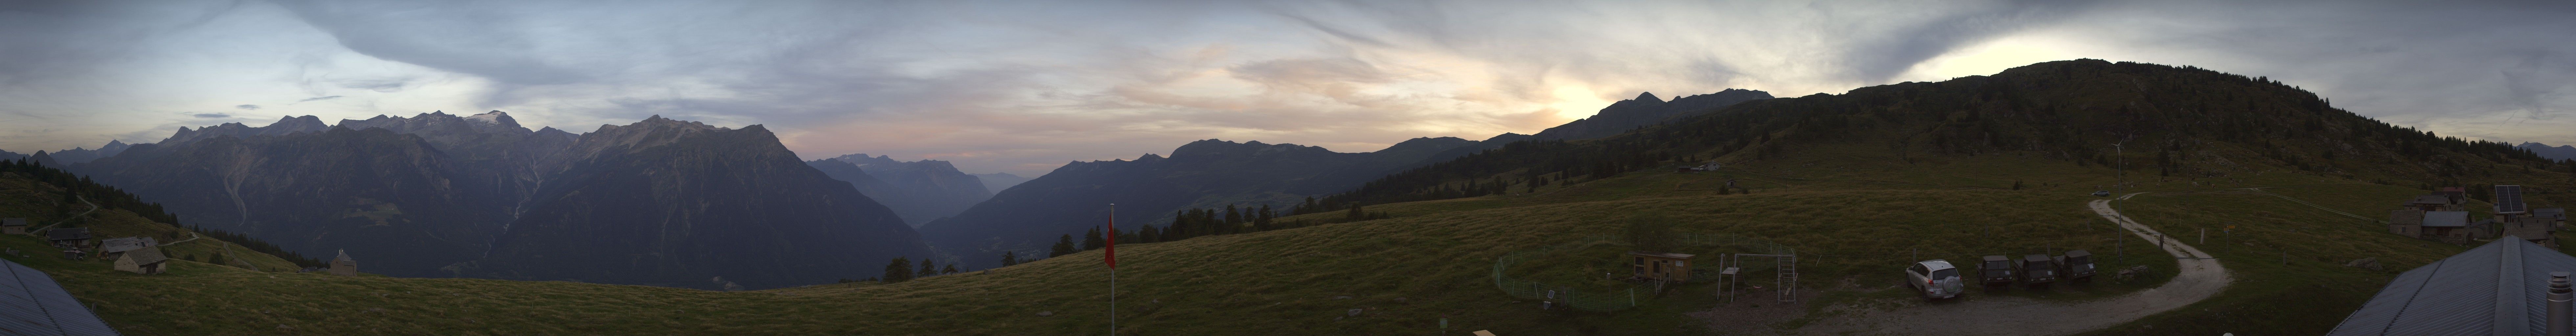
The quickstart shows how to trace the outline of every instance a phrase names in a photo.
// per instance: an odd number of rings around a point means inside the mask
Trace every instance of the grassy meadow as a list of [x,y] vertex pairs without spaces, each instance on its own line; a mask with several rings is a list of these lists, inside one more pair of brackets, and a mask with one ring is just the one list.
[[[1444,318],[1452,334],[1488,329],[1504,335],[1695,335],[1792,329],[1837,314],[1826,308],[1907,305],[1917,299],[1899,285],[1906,263],[1936,258],[1968,263],[1981,256],[2093,250],[2105,279],[2034,289],[1971,290],[1969,298],[1999,295],[2071,301],[2120,295],[2160,285],[2176,263],[2087,210],[2088,193],[2120,181],[2111,168],[2009,154],[1897,159],[1870,145],[1826,145],[1808,154],[1689,174],[1658,168],[1572,184],[1512,187],[1511,195],[1368,206],[1395,218],[1120,246],[1118,335],[1290,334],[1433,335]],[[889,284],[859,283],[738,292],[559,282],[335,276],[278,272],[282,259],[249,269],[178,260],[171,274],[144,276],[108,270],[107,264],[41,256],[13,259],[50,271],[112,324],[130,335],[336,335],[363,334],[478,335],[932,335],[1108,335],[1109,274],[1096,250],[1014,266]],[[2098,334],[2314,334],[2329,328],[2394,274],[2466,248],[2389,236],[2379,227],[2269,195],[2234,188],[2277,186],[2266,191],[2357,214],[2381,214],[2415,190],[2307,174],[2269,173],[2202,179],[2162,177],[2132,169],[2128,192],[2152,192],[2118,204],[2134,219],[2180,237],[2211,227],[2212,240],[2196,246],[2219,256],[2239,281],[2213,299]],[[1798,249],[1803,304],[1780,305],[1764,293],[1748,293],[1735,303],[1721,302],[1717,287],[1701,281],[1644,298],[1637,309],[1608,313],[1539,310],[1538,302],[1510,297],[1493,287],[1490,271],[1501,254],[1623,231],[1630,216],[1669,217],[1678,232],[1740,234]],[[1600,272],[1615,272],[1627,246],[1606,243],[1522,263],[1514,275],[1614,288],[1625,284],[1600,280]],[[8,196],[3,211],[50,212],[49,195]],[[2130,282],[2109,281],[2109,270],[2139,265],[2152,268],[2151,276]],[[2383,271],[2343,267],[2343,261],[2379,257]],[[1756,267],[1743,286],[1771,286],[1768,268]],[[42,245],[32,237],[0,237],[0,244],[17,247]],[[1750,193],[1715,191],[1727,179],[1737,179]],[[1342,216],[1338,212],[1288,218],[1314,220]],[[1715,266],[1713,252],[1695,262]]]

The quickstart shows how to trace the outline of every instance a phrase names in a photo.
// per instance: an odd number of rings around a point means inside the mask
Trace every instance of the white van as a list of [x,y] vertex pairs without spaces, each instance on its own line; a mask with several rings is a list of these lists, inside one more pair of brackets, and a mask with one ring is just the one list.
[[1954,298],[1963,292],[1963,282],[1958,269],[1945,260],[1935,259],[1916,263],[1907,269],[1908,285],[1918,290],[1919,294],[1928,299]]

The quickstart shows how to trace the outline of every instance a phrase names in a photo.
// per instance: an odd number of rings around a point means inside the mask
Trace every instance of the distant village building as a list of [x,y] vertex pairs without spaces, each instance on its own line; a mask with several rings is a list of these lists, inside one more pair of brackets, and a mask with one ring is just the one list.
[[27,234],[28,224],[25,218],[6,218],[0,220],[0,233],[19,235]]
[[89,247],[91,235],[87,228],[56,228],[47,231],[48,240],[55,246],[59,248],[71,249],[84,248]]
[[2545,247],[2557,248],[2554,238],[2554,221],[2548,218],[2532,217],[2527,216],[2501,222],[2503,236],[2517,237]]
[[2426,195],[2420,195],[2402,205],[2408,209],[2424,211],[2463,211],[2463,203],[2454,198],[2449,197],[2441,194],[2430,194]]
[[2564,208],[2544,208],[2540,209],[2534,209],[2531,214],[2532,217],[2551,219],[2552,224],[2552,230],[2562,230],[2566,224],[2568,217]]
[[2434,194],[2444,196],[2450,199],[2452,203],[2465,204],[2469,200],[2464,187],[2442,187]]
[[114,238],[101,240],[99,255],[103,258],[116,258],[123,253],[135,250],[157,246],[157,242],[151,237],[134,237]]
[[157,274],[165,272],[165,267],[169,258],[156,247],[144,247],[144,248],[127,251],[115,258],[115,270],[126,271],[141,274]]
[[2464,211],[2426,211],[2420,227],[2418,238],[2433,240],[2454,244],[2466,244],[2471,241],[2478,238],[2476,231],[2469,228],[2469,213]]
[[1639,251],[1631,251],[1633,271],[1632,278],[1642,280],[1658,280],[1674,282],[1688,282],[1690,268],[1689,261],[1694,255],[1686,254]]
[[2392,210],[2387,226],[2391,233],[2403,236],[2421,238],[2421,228],[2426,210]]
[[330,262],[330,273],[334,275],[351,276],[357,275],[357,263],[343,250],[339,250],[337,257]]

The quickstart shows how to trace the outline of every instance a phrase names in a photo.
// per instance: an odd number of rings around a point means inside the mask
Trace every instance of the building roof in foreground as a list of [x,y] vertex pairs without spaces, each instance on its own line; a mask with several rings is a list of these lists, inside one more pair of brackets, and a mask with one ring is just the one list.
[[14,262],[0,260],[0,334],[15,335],[118,335],[115,331],[105,324],[45,273]]
[[2576,271],[2576,258],[2521,239],[2500,239],[2484,245],[2400,274],[2359,309],[2338,324],[2328,335],[2541,335],[2546,329],[2546,290],[2549,271]]

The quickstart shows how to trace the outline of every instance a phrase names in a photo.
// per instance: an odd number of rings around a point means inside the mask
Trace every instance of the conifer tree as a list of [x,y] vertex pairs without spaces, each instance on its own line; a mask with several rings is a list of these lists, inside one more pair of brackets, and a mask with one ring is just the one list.
[[921,268],[916,274],[916,276],[926,276],[939,274],[938,269],[934,266],[935,262],[930,259],[926,258],[921,263]]
[[1065,255],[1072,254],[1078,252],[1072,240],[1071,235],[1067,234],[1060,237],[1060,241],[1054,245],[1049,255],[1050,258]]
[[955,264],[951,264],[943,267],[940,274],[953,274],[959,272]]
[[1015,252],[1006,251],[1002,258],[1001,264],[1004,266],[1012,266],[1018,264],[1018,261],[1014,253]]
[[913,275],[909,260],[904,257],[898,257],[891,260],[885,269],[885,273],[882,277],[884,283],[896,283],[906,281],[911,279]]
[[1103,234],[1099,228],[1093,228],[1086,233],[1086,236],[1080,248],[1085,251],[1099,249],[1105,245]]

